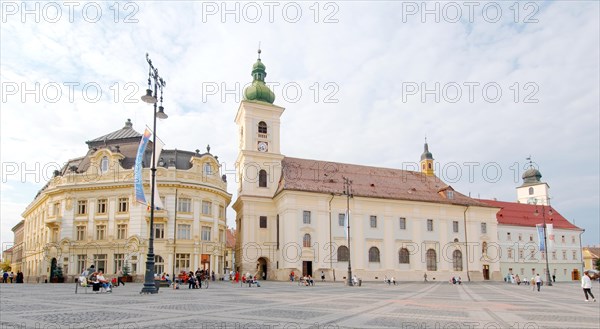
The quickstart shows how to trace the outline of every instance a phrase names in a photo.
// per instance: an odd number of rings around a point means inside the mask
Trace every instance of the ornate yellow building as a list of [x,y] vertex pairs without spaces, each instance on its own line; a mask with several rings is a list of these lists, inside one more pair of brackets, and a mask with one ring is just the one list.
[[[501,279],[499,260],[491,258],[483,246],[497,244],[497,207],[490,206],[459,193],[435,176],[432,156],[426,143],[421,159],[421,172],[285,157],[280,150],[280,119],[285,109],[273,104],[275,96],[265,83],[266,70],[259,56],[252,70],[253,82],[245,91],[235,119],[240,135],[239,151],[236,166],[238,177],[238,197],[233,206],[236,213],[237,246],[236,255],[236,269],[270,279],[286,280],[292,271],[297,275],[305,274],[320,277],[322,271],[327,279],[346,280],[349,264],[353,273],[363,280],[383,280],[386,276],[402,280],[422,280],[426,273],[430,279],[446,280],[455,275],[467,280]],[[350,240],[347,236],[345,213],[350,208]]]
[[[39,192],[23,213],[24,225],[21,268],[27,282],[42,282],[55,274],[57,268],[61,268],[64,276],[70,280],[92,264],[110,276],[115,274],[126,265],[137,280],[143,278],[149,233],[149,207],[135,202],[133,183],[133,169],[138,146],[142,135],[132,128],[132,123],[128,120],[123,128],[87,142],[89,149],[84,156],[68,161]],[[177,273],[181,270],[205,268],[220,274],[224,272],[224,260],[226,220],[226,209],[231,200],[225,176],[219,176],[220,164],[207,146],[207,153],[176,150],[163,150],[159,157],[157,172],[157,188],[165,209],[155,211],[155,273]],[[145,194],[150,196],[149,167],[151,152],[144,153],[143,171]]]

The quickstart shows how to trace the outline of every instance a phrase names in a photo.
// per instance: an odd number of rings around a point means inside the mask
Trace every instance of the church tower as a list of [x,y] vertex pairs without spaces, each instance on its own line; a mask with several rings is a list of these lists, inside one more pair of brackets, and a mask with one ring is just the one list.
[[238,109],[235,121],[239,130],[239,151],[236,163],[238,178],[238,195],[247,195],[273,197],[281,174],[281,161],[284,157],[280,153],[280,118],[285,108],[274,105],[275,95],[265,83],[266,69],[260,58],[261,50],[258,49],[258,58],[252,69],[253,83],[244,90],[244,98]]
[[421,168],[421,172],[428,176],[433,176],[434,174],[434,166],[432,153],[429,151],[427,142],[425,139],[424,150],[424,151],[421,156],[420,164]]
[[517,188],[517,197],[519,203],[523,203],[545,205],[549,205],[549,185],[546,183],[541,181],[542,176],[539,170],[535,169],[532,162],[530,160],[530,166],[528,170],[526,170],[522,176],[523,184]]
[[261,52],[259,48],[258,58],[252,68],[253,83],[244,90],[244,97],[239,106],[235,119],[239,134],[239,145],[236,163],[236,169],[238,188],[238,197],[232,206],[236,213],[236,228],[237,232],[236,247],[236,260],[235,269],[243,273],[249,272],[254,273],[259,270],[258,277],[272,278],[271,270],[276,268],[277,260],[265,250],[259,251],[249,254],[248,244],[263,246],[277,240],[277,229],[279,225],[279,217],[273,198],[277,190],[282,173],[282,162],[284,158],[280,150],[280,118],[285,108],[274,105],[275,95],[265,83],[266,69],[260,57]]

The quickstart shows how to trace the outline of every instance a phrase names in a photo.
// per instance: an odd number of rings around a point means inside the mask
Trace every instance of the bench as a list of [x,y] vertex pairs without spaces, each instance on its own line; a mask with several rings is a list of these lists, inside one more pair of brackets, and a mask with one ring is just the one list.
[[169,281],[163,280],[156,280],[154,281],[159,284],[157,285],[160,287],[170,287],[170,285]]

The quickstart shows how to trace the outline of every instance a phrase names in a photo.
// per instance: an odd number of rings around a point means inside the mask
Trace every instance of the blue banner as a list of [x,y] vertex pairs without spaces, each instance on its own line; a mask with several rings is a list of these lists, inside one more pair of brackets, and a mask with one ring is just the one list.
[[134,183],[135,197],[137,202],[141,203],[146,204],[146,201],[143,188],[142,169],[143,156],[150,137],[152,133],[146,128],[139,145],[138,150],[136,157],[134,169]]
[[536,228],[538,233],[539,246],[539,250],[540,252],[544,252],[546,251],[544,237],[544,229],[543,224],[536,224]]

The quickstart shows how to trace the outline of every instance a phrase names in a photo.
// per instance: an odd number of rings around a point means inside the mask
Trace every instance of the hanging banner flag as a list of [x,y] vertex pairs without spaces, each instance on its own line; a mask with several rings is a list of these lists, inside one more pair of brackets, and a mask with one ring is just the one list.
[[[158,187],[156,184],[156,174],[153,183],[155,187],[154,190],[154,198],[153,196],[155,210],[159,210],[164,209],[164,207],[158,193]],[[155,150],[156,156],[153,155],[153,160],[155,169],[157,167],[164,144],[161,140],[157,138]]]
[[348,237],[348,211],[346,211],[344,218],[344,235],[347,240]]
[[555,236],[553,232],[553,224],[547,224],[546,226],[546,230],[548,241],[548,251],[550,251],[553,249],[555,240]]
[[543,224],[536,224],[536,228],[538,233],[539,247],[539,251],[541,252],[545,252],[546,250],[544,242],[544,228]]
[[140,142],[137,153],[134,168],[134,186],[136,202],[146,204],[146,201],[143,188],[142,172],[142,168],[143,156],[150,137],[152,133],[146,128]]

